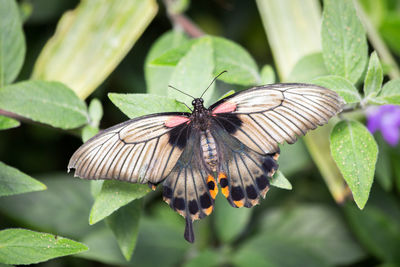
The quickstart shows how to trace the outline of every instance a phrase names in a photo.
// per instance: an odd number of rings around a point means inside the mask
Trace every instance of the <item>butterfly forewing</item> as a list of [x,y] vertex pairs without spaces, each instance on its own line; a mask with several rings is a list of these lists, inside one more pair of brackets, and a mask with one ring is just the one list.
[[[131,182],[144,183],[149,182],[155,184],[159,182],[172,170],[181,154],[186,143],[189,115],[184,113],[165,113],[163,114],[156,114],[133,119],[110,128],[101,132],[83,145],[76,151],[70,160],[68,168],[74,168],[76,176],[88,179],[117,179]],[[177,121],[181,122],[173,124],[173,127],[166,127]]]
[[225,129],[244,144],[255,151],[262,154],[270,154],[276,152],[279,144],[284,142],[293,143],[297,140],[297,136],[304,135],[309,129],[314,129],[319,125],[325,124],[331,117],[340,112],[344,103],[340,97],[334,92],[330,90],[319,86],[307,84],[276,84],[264,86],[256,87],[237,93],[219,101],[210,107],[213,115]]

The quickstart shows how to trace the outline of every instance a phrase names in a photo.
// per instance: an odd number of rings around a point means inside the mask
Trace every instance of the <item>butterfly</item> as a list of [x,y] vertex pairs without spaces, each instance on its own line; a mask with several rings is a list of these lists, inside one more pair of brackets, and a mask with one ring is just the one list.
[[235,93],[220,100],[206,108],[202,97],[192,99],[193,112],[169,112],[148,115],[132,119],[102,131],[82,145],[71,158],[67,169],[75,168],[75,176],[87,179],[114,179],[133,183],[148,184],[154,191],[158,184],[163,183],[163,198],[171,207],[185,218],[186,222],[184,236],[187,241],[194,243],[193,221],[211,215],[218,190],[218,183],[222,193],[234,208],[245,207],[249,208],[259,203],[260,197],[264,198],[270,186],[270,179],[278,168],[279,144],[286,142],[290,144],[296,142],[297,137],[305,135],[307,131],[325,123],[343,109],[344,102],[336,92],[317,85],[294,83],[259,86]]

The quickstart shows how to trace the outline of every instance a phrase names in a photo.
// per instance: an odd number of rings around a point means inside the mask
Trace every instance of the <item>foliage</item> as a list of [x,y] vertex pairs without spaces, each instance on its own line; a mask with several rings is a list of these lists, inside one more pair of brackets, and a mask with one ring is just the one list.
[[[400,190],[399,146],[388,146],[379,134],[372,135],[365,126],[365,118],[371,106],[400,105],[400,71],[391,53],[399,54],[399,5],[389,0],[380,1],[364,0],[324,0],[322,12],[316,0],[299,7],[287,0],[257,0],[255,5],[233,0],[233,8],[239,13],[232,13],[217,5],[213,14],[204,4],[186,0],[164,1],[166,8],[159,8],[155,0],[117,2],[86,0],[74,5],[68,0],[59,1],[59,5],[50,5],[51,0],[33,1],[2,0],[0,8],[0,142],[2,161],[0,165],[0,264],[32,264],[71,254],[60,262],[79,265],[94,261],[106,264],[137,266],[220,266],[313,266],[399,264],[400,228],[400,210],[398,194]],[[261,205],[250,209],[234,209],[219,193],[213,215],[194,225],[198,238],[195,245],[186,244],[182,235],[184,221],[161,200],[160,190],[151,191],[147,186],[116,181],[83,181],[66,174],[65,169],[70,153],[105,127],[120,122],[121,112],[131,118],[153,113],[172,111],[187,112],[192,99],[168,87],[168,84],[198,98],[214,77],[224,70],[229,71],[212,84],[204,97],[207,105],[233,93],[252,86],[277,82],[308,82],[326,87],[337,92],[345,102],[344,110],[327,125],[309,134],[295,145],[281,145],[280,169],[271,180],[272,188]],[[165,32],[165,21],[171,19],[173,29]],[[182,13],[187,11],[196,19],[197,25]],[[245,23],[239,27],[234,21],[237,16]],[[40,38],[34,38],[37,28],[41,29]],[[268,37],[268,43],[264,40],[263,27]],[[262,22],[257,17],[259,11]]]

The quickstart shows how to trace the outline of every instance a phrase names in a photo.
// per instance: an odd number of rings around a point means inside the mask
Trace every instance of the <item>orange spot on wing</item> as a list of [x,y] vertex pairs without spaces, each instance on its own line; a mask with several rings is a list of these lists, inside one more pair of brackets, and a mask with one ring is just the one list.
[[211,214],[213,210],[213,206],[210,206],[210,207],[204,210],[204,212],[207,216]]
[[218,193],[218,187],[214,178],[212,175],[208,175],[207,184],[208,186],[212,184],[213,184],[214,187],[212,188],[209,187],[209,191],[212,198],[215,199],[215,198]]
[[[218,175],[218,182],[221,186],[221,191],[223,195],[227,198],[229,197],[229,187],[227,183],[227,177],[225,173],[224,172],[220,172]],[[221,184],[221,180],[224,179],[225,179],[226,184]]]
[[227,199],[229,196],[229,187],[227,186],[223,188],[221,188],[222,195],[223,194]]
[[223,113],[227,113],[232,112],[236,110],[237,106],[236,104],[228,101],[225,101],[225,102],[219,105],[215,108],[213,109],[212,114]]
[[239,208],[244,206],[244,204],[243,200],[238,200],[240,201],[233,201],[236,206],[239,207]]
[[280,155],[279,153],[275,153],[273,157],[273,158],[275,161],[278,160],[278,159]]
[[224,172],[220,172],[218,175],[218,181],[220,184],[220,179],[225,178],[227,178],[226,174]]
[[165,126],[171,128],[179,125],[189,121],[190,119],[188,117],[180,116],[175,116],[168,118],[165,123]]

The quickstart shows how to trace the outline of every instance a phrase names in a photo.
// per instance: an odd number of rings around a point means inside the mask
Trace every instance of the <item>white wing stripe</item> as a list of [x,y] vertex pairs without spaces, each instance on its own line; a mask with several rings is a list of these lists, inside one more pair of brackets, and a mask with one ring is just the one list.
[[103,162],[106,158],[108,154],[112,149],[114,146],[118,145],[119,142],[117,140],[119,140],[117,135],[115,135],[113,139],[117,139],[116,141],[112,142],[109,142],[105,143],[104,149],[100,151],[100,154],[97,154],[96,157],[101,160],[96,160],[95,164],[93,164],[91,170],[90,168],[90,172],[95,166],[95,172],[94,170],[93,176],[97,177],[96,176],[98,171],[101,166],[102,168],[102,164]]

